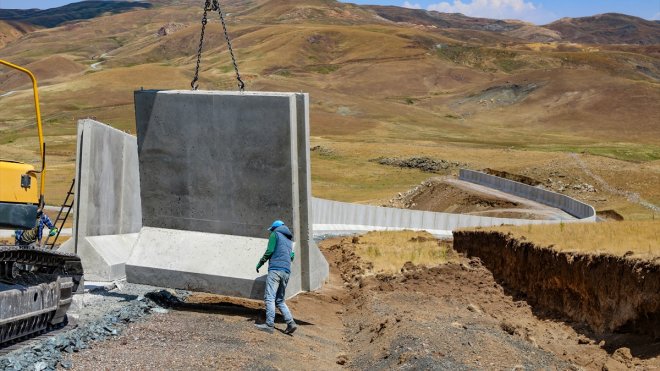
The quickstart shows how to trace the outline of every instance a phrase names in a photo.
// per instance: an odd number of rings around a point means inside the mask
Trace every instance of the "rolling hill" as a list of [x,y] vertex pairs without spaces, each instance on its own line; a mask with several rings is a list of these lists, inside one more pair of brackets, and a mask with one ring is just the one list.
[[[600,209],[614,209],[627,218],[649,218],[653,216],[626,191],[652,203],[660,204],[660,63],[660,45],[641,45],[658,36],[658,30],[646,27],[641,40],[628,34],[629,45],[614,45],[614,36],[600,44],[565,41],[565,31],[510,21],[499,21],[389,7],[360,6],[328,0],[248,0],[231,2],[225,10],[239,65],[249,90],[310,92],[313,145],[326,149],[313,154],[314,194],[342,200],[379,203],[429,177],[420,171],[387,168],[369,161],[380,156],[397,157],[426,156],[468,164],[472,168],[492,168],[544,180],[558,178],[597,185],[603,193],[581,194],[578,187],[565,192],[595,204]],[[197,1],[153,1],[150,7],[140,7],[115,14],[109,13],[51,28],[40,28],[19,36],[0,49],[3,58],[35,69],[40,82],[52,170],[48,178],[54,195],[61,195],[72,178],[76,119],[89,116],[134,133],[133,90],[141,88],[189,89],[199,41],[201,6]],[[29,126],[31,114],[29,81],[0,69],[0,152],[19,160],[35,160],[33,129]],[[236,89],[233,71],[217,15],[210,16],[200,75],[202,89]],[[583,157],[581,162],[574,161],[575,152]]]
[[42,10],[40,9],[0,9],[0,20],[11,21],[15,21],[35,26],[48,28],[55,27],[67,22],[94,18],[104,14],[114,14],[127,11],[138,8],[146,8],[151,7],[151,4],[145,2],[131,1],[99,1],[89,0],[87,1],[68,4],[60,7]]
[[30,32],[35,30],[34,26],[15,21],[4,21],[0,20],[0,48],[4,47],[9,43],[19,38],[23,35]]
[[594,44],[634,44],[647,45],[660,44],[660,23],[657,21],[649,21],[636,17],[620,14],[610,13],[590,17],[576,18],[563,18],[544,27],[551,29],[560,33],[564,39],[576,42]]

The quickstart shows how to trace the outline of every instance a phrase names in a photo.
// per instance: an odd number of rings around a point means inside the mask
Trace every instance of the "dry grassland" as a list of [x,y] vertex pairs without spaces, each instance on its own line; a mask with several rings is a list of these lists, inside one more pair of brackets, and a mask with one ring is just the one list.
[[649,221],[632,221],[593,223],[574,223],[550,225],[535,225],[515,227],[507,226],[479,229],[486,231],[495,231],[505,233],[511,233],[514,237],[528,241],[540,246],[547,246],[562,252],[575,252],[599,254],[607,254],[651,260],[660,259],[660,221],[653,220]]
[[427,232],[406,231],[398,232],[371,232],[356,238],[360,241],[356,245],[356,254],[373,265],[372,272],[394,273],[399,271],[406,262],[411,262],[416,265],[433,266],[446,263],[449,258],[448,254],[451,249],[448,242],[439,241]]

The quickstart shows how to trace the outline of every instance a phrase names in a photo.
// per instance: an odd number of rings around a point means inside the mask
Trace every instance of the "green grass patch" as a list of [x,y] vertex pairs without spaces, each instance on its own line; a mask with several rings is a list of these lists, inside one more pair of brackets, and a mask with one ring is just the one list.
[[504,58],[506,59],[502,59],[496,60],[493,62],[503,71],[508,73],[516,71],[525,67],[527,64],[526,62],[514,59]]
[[429,177],[429,174],[413,169],[402,169],[394,167],[383,166],[361,158],[337,155],[331,156],[321,156],[313,151],[311,158],[313,190],[313,196],[340,201],[351,202],[374,202],[391,198],[397,193],[407,190]]
[[631,144],[607,145],[586,145],[582,146],[560,145],[538,146],[525,147],[529,149],[557,152],[563,152],[584,153],[627,161],[634,162],[644,162],[660,160],[660,146],[644,145],[629,143]]

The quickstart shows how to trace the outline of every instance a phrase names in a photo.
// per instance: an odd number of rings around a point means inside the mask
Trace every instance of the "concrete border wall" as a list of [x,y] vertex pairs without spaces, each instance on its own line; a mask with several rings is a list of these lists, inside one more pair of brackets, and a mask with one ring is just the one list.
[[[317,235],[330,234],[339,234],[362,233],[373,230],[399,230],[403,229],[426,230],[437,237],[451,238],[451,231],[459,228],[474,227],[483,227],[507,225],[552,224],[559,223],[559,220],[536,220],[488,217],[464,214],[457,214],[412,210],[365,205],[356,204],[313,198],[312,204],[314,227],[314,231]],[[569,220],[564,222],[573,222]]]
[[[269,92],[183,91],[144,90],[135,92],[136,121],[143,223],[137,242],[126,264],[126,275],[129,282],[256,298],[264,294],[266,267],[258,274],[254,267],[265,250],[268,236],[266,229],[274,219],[282,219],[293,230],[296,254],[287,292],[290,295],[319,288],[329,274],[329,265],[313,241],[310,220],[309,99],[308,94]],[[224,257],[210,261],[208,256]]]
[[136,137],[94,120],[86,119],[78,121],[73,237],[59,248],[64,251],[78,254],[81,258],[85,272],[86,279],[107,281],[122,278],[124,274],[124,264],[136,239],[142,224]]
[[507,179],[472,170],[460,169],[459,175],[459,179],[465,181],[495,189],[507,193],[528,199],[546,205],[560,209],[570,214],[583,221],[596,221],[596,211],[592,206],[574,199],[565,195],[543,189]]

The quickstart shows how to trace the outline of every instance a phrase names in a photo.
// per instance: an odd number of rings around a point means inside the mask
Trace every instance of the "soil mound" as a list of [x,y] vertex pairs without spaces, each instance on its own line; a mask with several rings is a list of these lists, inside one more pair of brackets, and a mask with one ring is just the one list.
[[489,168],[487,168],[482,171],[488,174],[515,181],[532,186],[537,186],[542,184],[541,182],[535,179],[522,175],[511,173],[504,171],[497,170]]
[[369,161],[374,162],[384,165],[406,168],[418,169],[426,172],[441,173],[446,173],[450,170],[465,166],[465,164],[443,160],[435,160],[428,157],[414,157],[406,159],[396,158],[389,158],[381,157]]
[[543,218],[543,214],[537,214],[529,210],[529,206],[522,203],[467,189],[460,188],[447,182],[445,178],[438,177],[429,179],[414,187],[408,191],[397,195],[388,202],[385,206],[427,211],[484,215],[489,216],[534,219]]

